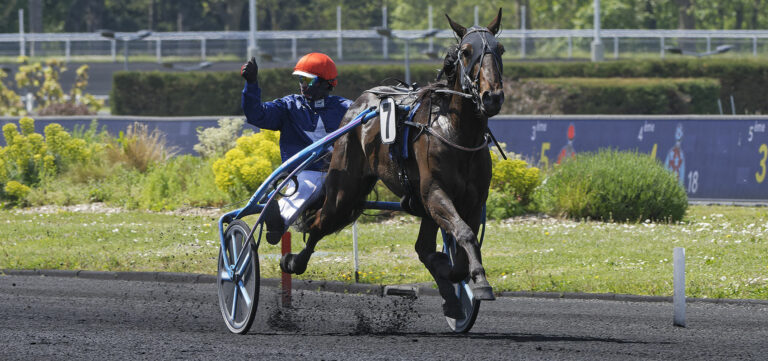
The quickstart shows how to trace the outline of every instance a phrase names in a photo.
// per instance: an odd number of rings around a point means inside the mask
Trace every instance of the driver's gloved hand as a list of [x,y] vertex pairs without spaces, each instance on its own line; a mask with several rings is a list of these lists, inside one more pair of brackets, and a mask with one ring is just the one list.
[[249,61],[242,65],[241,70],[241,76],[249,83],[253,83],[257,81],[258,69],[258,65],[257,65],[255,57],[251,57]]

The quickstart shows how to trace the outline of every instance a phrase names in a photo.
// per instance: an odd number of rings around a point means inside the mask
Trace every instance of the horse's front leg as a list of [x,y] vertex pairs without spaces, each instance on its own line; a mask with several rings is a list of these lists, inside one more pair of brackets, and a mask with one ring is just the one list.
[[440,265],[438,260],[436,264],[441,277],[447,278],[454,282],[462,281],[468,274],[471,279],[470,286],[476,300],[491,300],[495,299],[492,288],[488,282],[483,268],[479,245],[475,232],[459,215],[452,201],[440,187],[430,187],[429,191],[421,193],[425,195],[424,205],[427,211],[437,224],[441,228],[454,237],[460,247],[457,251],[457,258],[453,268],[448,268]]

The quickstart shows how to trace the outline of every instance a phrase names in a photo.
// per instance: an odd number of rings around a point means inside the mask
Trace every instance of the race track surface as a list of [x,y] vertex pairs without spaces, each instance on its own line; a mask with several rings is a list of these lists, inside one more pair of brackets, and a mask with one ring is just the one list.
[[523,359],[544,360],[671,360],[768,359],[768,305],[754,303],[722,304],[695,302],[688,304],[688,328],[673,327],[672,306],[669,302],[640,302],[502,297],[496,301],[483,303],[476,325],[468,335],[451,334],[440,312],[440,299],[424,295],[416,299],[310,291],[295,291],[292,310],[279,308],[277,288],[262,287],[257,318],[249,334],[244,336],[230,334],[223,322],[218,306],[216,285],[211,283],[170,283],[32,276],[6,276],[0,276],[0,360],[120,359],[139,360],[177,359],[330,360],[497,360]]

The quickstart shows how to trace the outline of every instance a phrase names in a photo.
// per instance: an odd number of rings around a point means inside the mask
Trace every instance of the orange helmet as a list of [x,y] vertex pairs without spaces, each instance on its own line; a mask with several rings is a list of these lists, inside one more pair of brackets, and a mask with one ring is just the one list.
[[328,81],[334,88],[337,84],[336,78],[338,74],[336,66],[332,59],[328,56],[322,53],[310,53],[301,57],[295,66],[293,74],[302,76],[313,77],[317,76]]

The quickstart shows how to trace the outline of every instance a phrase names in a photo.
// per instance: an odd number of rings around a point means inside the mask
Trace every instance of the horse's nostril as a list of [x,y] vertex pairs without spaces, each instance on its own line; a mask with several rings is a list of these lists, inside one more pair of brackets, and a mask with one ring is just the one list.
[[504,96],[503,92],[499,91],[494,91],[496,92],[484,92],[482,96],[482,100],[483,104],[487,106],[500,105],[504,102]]

